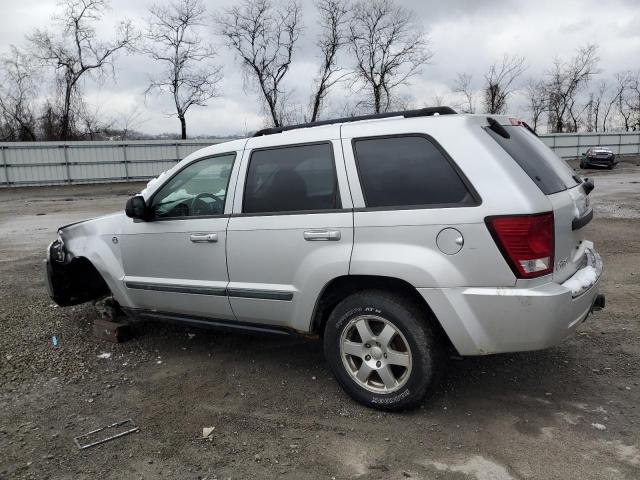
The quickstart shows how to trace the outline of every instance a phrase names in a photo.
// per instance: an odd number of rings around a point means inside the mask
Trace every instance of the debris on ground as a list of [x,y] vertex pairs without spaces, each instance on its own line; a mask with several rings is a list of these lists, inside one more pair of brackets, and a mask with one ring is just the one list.
[[[85,449],[113,440],[135,432],[139,431],[139,428],[131,418],[117,422],[107,426],[96,429],[74,438],[74,442],[79,449]],[[106,437],[98,439],[93,439],[99,433],[104,431],[112,432],[117,431],[119,432]]]
[[127,340],[131,337],[131,327],[129,323],[120,321],[113,321],[103,318],[96,318],[93,323],[93,335],[97,338],[114,343],[121,343]]

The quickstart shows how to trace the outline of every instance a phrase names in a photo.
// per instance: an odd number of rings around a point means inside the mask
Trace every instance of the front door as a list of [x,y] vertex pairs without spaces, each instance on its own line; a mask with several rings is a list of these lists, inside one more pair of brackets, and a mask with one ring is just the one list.
[[178,172],[161,187],[148,201],[154,213],[152,219],[147,222],[129,219],[123,231],[121,251],[125,276],[123,280],[132,303],[138,309],[215,319],[235,319],[226,294],[228,279],[226,259],[226,229],[228,221],[225,209],[230,180],[237,152],[233,152],[196,160]]
[[[247,143],[234,203],[234,212],[229,222],[227,251],[230,280],[228,291],[232,307],[238,320],[290,327],[304,331],[308,329],[315,303],[322,290],[331,279],[348,274],[353,238],[353,215],[339,140],[315,140],[304,144],[269,146],[275,140],[269,136],[253,138]],[[335,126],[335,134],[334,138],[339,138],[339,129]]]

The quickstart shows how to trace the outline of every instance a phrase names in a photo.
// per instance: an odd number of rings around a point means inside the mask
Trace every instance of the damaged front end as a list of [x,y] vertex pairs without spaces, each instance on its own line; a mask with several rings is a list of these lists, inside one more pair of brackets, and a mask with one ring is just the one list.
[[47,249],[45,264],[45,275],[48,292],[53,301],[60,306],[70,306],[101,298],[109,294],[109,289],[103,278],[90,261],[83,257],[75,257],[66,250],[62,237],[59,235],[57,240],[51,243]]

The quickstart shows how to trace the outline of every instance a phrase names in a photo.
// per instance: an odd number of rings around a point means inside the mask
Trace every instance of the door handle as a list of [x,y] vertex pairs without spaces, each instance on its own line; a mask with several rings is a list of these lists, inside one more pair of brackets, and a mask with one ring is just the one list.
[[218,241],[218,235],[215,233],[196,233],[190,235],[190,241],[194,243],[214,243]]
[[341,239],[341,232],[338,230],[328,230],[323,229],[319,230],[308,230],[303,233],[304,239],[307,241],[337,241]]

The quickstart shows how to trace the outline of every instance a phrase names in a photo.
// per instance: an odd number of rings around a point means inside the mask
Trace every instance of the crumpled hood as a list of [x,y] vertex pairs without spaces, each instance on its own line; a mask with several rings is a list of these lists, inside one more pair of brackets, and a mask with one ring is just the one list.
[[58,228],[58,233],[65,236],[78,234],[81,232],[85,234],[101,235],[106,234],[118,234],[121,232],[122,222],[125,217],[124,211],[109,214],[76,222],[62,226]]

